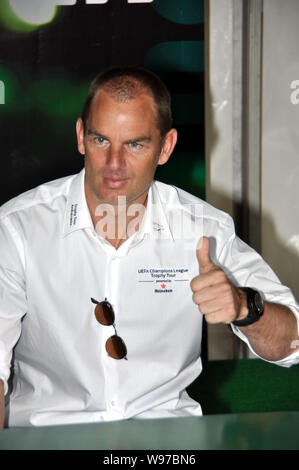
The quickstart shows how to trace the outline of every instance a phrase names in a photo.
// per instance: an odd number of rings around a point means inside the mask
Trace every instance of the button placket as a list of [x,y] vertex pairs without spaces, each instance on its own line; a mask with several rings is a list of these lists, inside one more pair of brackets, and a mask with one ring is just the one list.
[[[118,369],[119,365],[119,361],[106,355],[104,363],[106,387],[106,397],[107,409],[114,413],[121,413],[121,409],[119,407],[116,394],[118,389],[119,381],[119,373]],[[115,326],[117,331],[118,311],[118,306],[119,274],[119,266],[120,258],[113,253],[107,264],[107,272],[105,294],[108,300],[113,307],[115,314]],[[107,338],[115,333],[112,325],[106,329],[108,329],[108,333]]]
[[113,256],[110,261],[109,278],[109,286],[111,294],[111,300],[115,302],[117,298],[118,283],[119,275],[118,277],[119,265],[119,260],[117,257]]

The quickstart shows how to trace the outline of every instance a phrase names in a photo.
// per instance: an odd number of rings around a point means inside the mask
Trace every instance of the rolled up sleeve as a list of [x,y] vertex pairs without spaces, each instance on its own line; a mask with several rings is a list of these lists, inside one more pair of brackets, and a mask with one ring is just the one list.
[[[227,227],[228,231],[226,239],[219,256],[219,260],[223,269],[234,284],[238,286],[246,286],[255,288],[263,294],[264,300],[286,306],[293,312],[297,322],[297,328],[299,333],[299,306],[294,296],[289,288],[282,284],[277,276],[271,268],[258,253],[237,237],[235,234],[233,222]],[[280,366],[287,367],[299,363],[299,349],[295,349],[294,343],[294,351],[290,355],[283,359],[278,361],[266,361],[272,362]],[[265,359],[256,354],[251,345],[247,337],[242,333],[240,329],[231,324],[232,331],[242,340],[247,343],[249,348],[255,356]]]

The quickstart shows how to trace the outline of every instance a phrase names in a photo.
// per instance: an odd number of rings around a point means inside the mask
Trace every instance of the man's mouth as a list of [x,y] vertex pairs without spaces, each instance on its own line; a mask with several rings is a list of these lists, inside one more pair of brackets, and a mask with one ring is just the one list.
[[103,177],[104,184],[108,187],[114,189],[118,189],[124,187],[128,180],[128,178],[119,178]]

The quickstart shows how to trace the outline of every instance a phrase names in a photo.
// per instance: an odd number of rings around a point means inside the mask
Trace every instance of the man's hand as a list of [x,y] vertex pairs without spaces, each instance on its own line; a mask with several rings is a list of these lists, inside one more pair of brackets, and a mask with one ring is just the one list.
[[233,285],[227,277],[223,270],[213,263],[210,257],[210,247],[209,238],[203,236],[199,243],[198,248],[196,253],[200,269],[200,274],[191,281],[191,288],[193,292],[193,300],[198,306],[200,311],[205,317],[207,323],[230,323],[238,319],[245,318],[248,313],[246,296],[244,292]]

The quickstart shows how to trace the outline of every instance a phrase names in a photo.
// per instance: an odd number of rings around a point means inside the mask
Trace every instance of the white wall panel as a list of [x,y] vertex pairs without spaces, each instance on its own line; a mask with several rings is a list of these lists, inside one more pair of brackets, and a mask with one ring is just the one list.
[[[260,205],[257,215],[257,220],[261,220],[261,253],[285,284],[291,287],[295,295],[299,300],[299,199],[298,195],[299,177],[299,0],[263,0],[263,16],[261,48],[262,55],[261,66],[261,115],[255,117],[260,128],[261,146],[260,151],[260,180],[259,189]],[[235,166],[240,134],[236,125],[236,112],[244,103],[238,102],[240,95],[238,91],[238,70],[236,75],[238,30],[238,6],[243,5],[254,5],[254,1],[242,4],[239,0],[207,0],[206,35],[206,149],[207,169],[206,180],[207,200],[217,207],[234,215],[234,204],[236,200],[236,179],[238,175]],[[234,345],[227,329],[221,325],[208,328],[209,359],[231,358],[234,353]],[[248,85],[243,76],[242,85],[244,94]],[[256,163],[250,157],[246,164],[247,168]],[[255,194],[249,194],[248,198],[249,204]],[[242,178],[248,178],[246,171]],[[247,110],[243,108],[243,118]],[[249,184],[249,193],[253,191]],[[243,60],[249,59],[243,55]]]
[[264,0],[263,57],[262,110],[262,179],[261,183],[262,217],[262,253],[264,257],[275,270],[283,282],[291,287],[295,295],[299,298],[299,198],[298,194],[299,176],[299,106],[296,91],[291,85],[295,86],[294,81],[299,80],[299,0]]

